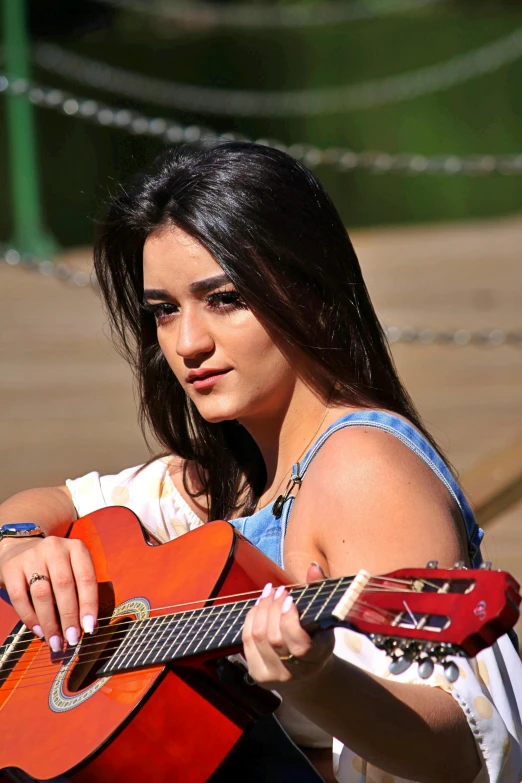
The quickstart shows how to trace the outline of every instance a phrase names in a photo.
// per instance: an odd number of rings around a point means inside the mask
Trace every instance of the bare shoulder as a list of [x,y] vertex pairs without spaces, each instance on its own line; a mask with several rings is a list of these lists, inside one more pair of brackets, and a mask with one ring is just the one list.
[[436,475],[416,454],[392,434],[370,427],[358,426],[339,430],[328,439],[311,464],[294,505],[289,530],[290,535],[310,535],[326,560],[331,574],[349,573],[364,567],[375,574],[403,566],[423,565],[432,558],[448,565],[458,559],[465,559],[463,528],[458,507],[448,490]]

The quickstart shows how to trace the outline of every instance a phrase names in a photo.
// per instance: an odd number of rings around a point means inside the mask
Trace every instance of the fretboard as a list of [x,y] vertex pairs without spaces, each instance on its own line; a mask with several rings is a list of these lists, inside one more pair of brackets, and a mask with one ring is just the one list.
[[[208,605],[202,608],[154,617],[130,623],[123,639],[117,650],[106,663],[97,670],[98,677],[134,669],[162,664],[203,653],[231,651],[235,648],[240,648],[242,631],[246,615],[255,603],[254,599]],[[353,577],[344,577],[340,579],[328,579],[290,590],[304,628],[315,628],[332,622],[332,611],[351,582]]]

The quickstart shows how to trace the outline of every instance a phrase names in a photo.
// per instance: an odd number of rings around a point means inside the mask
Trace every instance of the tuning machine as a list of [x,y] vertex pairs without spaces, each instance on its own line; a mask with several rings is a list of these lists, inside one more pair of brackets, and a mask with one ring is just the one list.
[[405,672],[412,665],[413,661],[413,657],[407,653],[400,655],[392,654],[392,659],[389,665],[389,670],[391,674],[395,675],[399,675]]
[[419,659],[418,666],[418,674],[421,679],[428,679],[432,675],[434,670],[435,664],[432,658],[428,656],[426,656]]
[[493,565],[491,561],[484,561],[480,566],[480,570],[492,570],[492,565]]
[[448,660],[442,662],[443,666],[444,675],[448,681],[448,682],[453,683],[458,679],[460,673],[457,664],[453,661]]

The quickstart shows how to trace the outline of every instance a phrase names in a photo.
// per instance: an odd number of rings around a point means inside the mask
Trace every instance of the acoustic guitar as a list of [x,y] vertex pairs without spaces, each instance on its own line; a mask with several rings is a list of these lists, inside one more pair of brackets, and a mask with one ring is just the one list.
[[[245,617],[267,581],[287,585],[288,575],[225,522],[212,522],[162,546],[153,545],[133,512],[119,506],[98,511],[73,523],[69,536],[83,541],[91,552],[99,584],[100,618],[96,634],[83,636],[76,647],[54,654],[19,621],[5,594],[0,603],[0,746],[0,768],[8,775],[44,781],[63,775],[77,783],[166,782],[203,783],[218,769],[258,716],[274,710],[279,700],[270,692],[250,682],[244,670],[226,657],[241,650],[241,633]],[[458,677],[458,667],[447,656],[477,654],[513,626],[518,618],[519,586],[508,573],[489,570],[441,569],[401,569],[375,578],[365,573],[290,587],[304,627],[312,633],[320,627],[342,626],[367,635],[390,655],[391,669],[397,672],[418,664],[420,676],[429,677],[435,662],[442,664],[449,680]]]

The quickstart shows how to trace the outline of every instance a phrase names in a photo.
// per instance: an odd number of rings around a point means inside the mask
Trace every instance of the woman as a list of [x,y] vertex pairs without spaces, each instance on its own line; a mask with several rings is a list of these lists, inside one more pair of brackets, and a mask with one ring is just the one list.
[[[2,505],[2,522],[36,520],[48,536],[42,539],[5,541],[0,546],[0,576],[22,621],[57,650],[94,628],[97,611],[93,566],[84,545],[63,538],[73,519],[108,504],[129,505],[157,538],[166,541],[211,519],[226,518],[286,570],[292,583],[354,573],[363,568],[376,574],[437,559],[443,568],[459,560],[478,565],[480,534],[465,498],[397,376],[346,231],[324,189],[304,167],[276,149],[232,141],[195,150],[182,148],[167,153],[156,166],[113,200],[95,249],[95,265],[101,291],[123,350],[136,369],[142,418],[166,450],[165,456],[111,477],[92,473],[58,488],[30,490],[15,496]],[[335,775],[339,781],[513,781],[522,766],[517,734],[520,724],[516,702],[498,672],[517,659],[513,646],[504,638],[476,664],[460,663],[461,676],[452,686],[437,667],[429,679],[420,680],[415,666],[398,677],[388,674],[386,658],[369,640],[351,632],[338,631],[335,655],[333,633],[310,636],[302,629],[288,591],[267,586],[247,619],[242,640],[250,677],[283,696],[281,720],[301,746],[333,747]],[[29,586],[33,572],[46,577]]]

